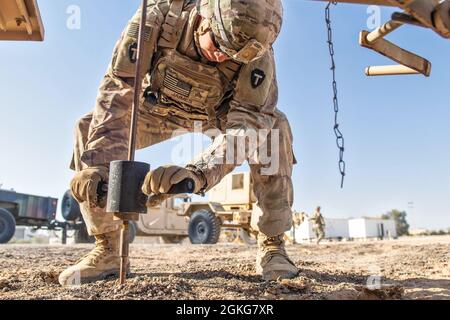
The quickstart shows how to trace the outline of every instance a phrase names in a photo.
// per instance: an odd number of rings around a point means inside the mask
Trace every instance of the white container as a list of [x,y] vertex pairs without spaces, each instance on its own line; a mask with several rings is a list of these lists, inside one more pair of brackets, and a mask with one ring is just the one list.
[[349,234],[349,228],[348,219],[330,218],[325,218],[325,238],[330,239],[346,239],[350,237]]
[[350,238],[357,239],[380,238],[395,238],[397,237],[395,221],[394,220],[375,218],[360,218],[358,219],[350,219],[348,223],[349,225],[349,234]]
[[[295,228],[295,239],[297,243],[300,243],[309,241],[315,237],[312,225],[313,224],[308,221],[306,221],[302,223],[302,224]],[[291,230],[291,234],[292,234],[294,230],[292,228]]]
[[[349,239],[349,230],[348,219],[330,218],[324,218],[325,222],[325,239]],[[299,226],[295,228],[295,239],[297,243],[308,242],[316,238],[314,230],[314,224],[309,221],[305,221]],[[293,229],[291,229],[290,234],[291,238],[293,235]]]

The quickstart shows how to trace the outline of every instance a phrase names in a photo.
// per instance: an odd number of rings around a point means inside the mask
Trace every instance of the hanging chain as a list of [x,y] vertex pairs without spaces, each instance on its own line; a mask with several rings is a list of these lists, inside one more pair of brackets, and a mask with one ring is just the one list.
[[335,52],[334,53],[333,35],[331,23],[330,12],[331,4],[335,5],[338,3],[330,1],[326,7],[325,12],[325,19],[327,27],[328,33],[328,40],[329,52],[331,59],[331,66],[333,81],[332,80],[333,93],[334,115],[334,132],[336,136],[336,143],[339,150],[339,169],[341,176],[341,188],[343,188],[345,175],[346,175],[346,165],[343,159],[344,153],[344,138],[342,133],[339,128],[338,118],[339,108],[338,94],[336,76],[336,66],[334,58]]

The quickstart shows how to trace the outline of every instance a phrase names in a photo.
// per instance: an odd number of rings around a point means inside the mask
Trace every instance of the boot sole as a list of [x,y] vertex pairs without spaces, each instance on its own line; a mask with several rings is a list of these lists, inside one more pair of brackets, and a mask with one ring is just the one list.
[[[86,277],[80,280],[80,284],[87,284],[103,280],[107,279],[109,277],[116,276],[114,277],[119,277],[120,275],[120,270],[113,270],[109,271],[106,271],[97,276],[93,277]],[[131,275],[131,273],[129,269],[127,272],[127,277]]]
[[266,281],[276,281],[279,279],[292,279],[298,276],[299,272],[300,271],[294,272],[288,272],[280,270],[281,271],[272,271],[265,273],[267,274],[262,275],[262,279]]

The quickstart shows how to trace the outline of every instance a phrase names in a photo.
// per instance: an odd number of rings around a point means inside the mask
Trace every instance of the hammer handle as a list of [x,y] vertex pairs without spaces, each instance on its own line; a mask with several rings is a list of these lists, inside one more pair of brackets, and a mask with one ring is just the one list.
[[108,192],[108,183],[104,181],[101,181],[98,185],[97,190],[97,194],[99,197],[100,198],[106,197]]
[[172,186],[172,187],[167,194],[172,195],[187,193],[194,193],[195,189],[195,183],[193,179],[188,178],[177,184]]

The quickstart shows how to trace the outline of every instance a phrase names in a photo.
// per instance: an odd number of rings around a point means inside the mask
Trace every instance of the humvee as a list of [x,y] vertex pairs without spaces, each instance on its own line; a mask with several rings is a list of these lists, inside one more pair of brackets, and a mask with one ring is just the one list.
[[255,243],[254,233],[250,225],[251,218],[253,210],[257,210],[256,203],[256,198],[253,193],[250,172],[229,174],[218,185],[208,192],[209,201],[201,202],[195,202],[187,195],[181,195],[165,201],[159,207],[149,208],[147,215],[141,215],[137,225],[137,235],[144,235],[160,236],[164,243],[177,243],[188,237],[193,244],[214,244],[218,242],[222,230],[234,233],[234,237],[238,236],[246,243],[251,244]]

